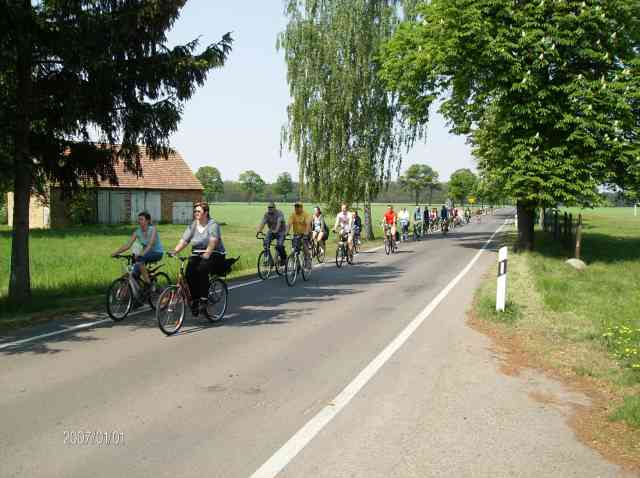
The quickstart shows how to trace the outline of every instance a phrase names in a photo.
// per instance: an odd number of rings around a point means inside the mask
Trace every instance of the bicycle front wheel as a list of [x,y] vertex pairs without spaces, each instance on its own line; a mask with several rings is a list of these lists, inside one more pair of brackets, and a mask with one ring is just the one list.
[[289,286],[293,286],[295,284],[297,277],[298,261],[295,253],[291,253],[288,257],[286,262],[285,269],[285,277],[286,281]]
[[128,277],[122,277],[112,282],[107,292],[106,304],[108,315],[115,321],[121,321],[127,316],[131,309],[133,304],[133,292],[129,283]]
[[263,280],[267,280],[272,272],[274,267],[273,260],[270,255],[267,251],[263,250],[259,255],[257,265],[258,274],[259,278]]
[[183,323],[187,301],[184,293],[180,287],[174,285],[167,288],[161,293],[158,299],[156,309],[156,317],[160,330],[167,335],[172,335],[179,331]]
[[336,250],[336,256],[335,260],[337,268],[341,268],[343,264],[344,260],[344,253],[343,248],[342,246],[338,246]]
[[224,319],[224,315],[226,311],[228,302],[228,288],[226,282],[220,278],[216,278],[211,281],[207,297],[207,302],[205,306],[204,313],[208,320],[213,323],[220,323]]
[[387,236],[384,241],[384,247],[386,255],[389,255],[391,252],[391,243],[389,238]]
[[313,265],[313,261],[311,256],[304,256],[303,259],[303,264],[301,269],[302,271],[302,276],[305,281],[309,280],[312,270]]
[[317,244],[317,251],[316,258],[318,262],[319,263],[323,263],[325,259],[325,252],[324,248],[321,244]]
[[151,308],[155,310],[156,305],[160,295],[171,283],[169,276],[165,272],[160,272],[155,274],[151,278],[151,288],[148,301]]

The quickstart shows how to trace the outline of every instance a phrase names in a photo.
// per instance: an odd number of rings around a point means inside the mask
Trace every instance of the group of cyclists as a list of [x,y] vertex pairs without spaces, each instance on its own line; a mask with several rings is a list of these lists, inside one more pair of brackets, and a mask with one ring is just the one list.
[[[263,243],[265,250],[268,250],[273,240],[276,239],[276,250],[278,254],[278,258],[283,264],[286,260],[286,254],[284,244],[285,239],[289,233],[292,237],[294,249],[301,246],[306,258],[310,257],[312,243],[316,244],[320,249],[324,251],[329,234],[329,227],[320,207],[316,206],[311,216],[304,211],[303,204],[297,201],[294,205],[294,211],[285,223],[284,215],[273,202],[270,202],[264,215],[256,230],[256,237],[267,228]],[[349,211],[347,204],[343,203],[339,212],[336,216],[332,231],[339,235],[340,240],[347,242],[349,249],[353,250],[354,243],[360,240],[360,234],[362,226],[361,218],[355,210]]]
[[[192,313],[197,315],[201,306],[206,302],[210,274],[218,274],[227,266],[226,253],[219,224],[210,215],[209,205],[203,201],[194,204],[192,224],[188,225],[174,248],[166,251],[167,255],[174,256],[191,244],[192,249],[185,275],[193,298]],[[311,243],[324,251],[330,230],[329,225],[320,207],[316,205],[311,215],[305,211],[302,203],[296,201],[293,212],[286,221],[282,211],[276,208],[275,202],[270,202],[256,230],[256,237],[266,229],[263,244],[266,251],[270,248],[272,241],[276,241],[277,260],[284,264],[286,260],[285,239],[291,234],[294,248],[301,248],[307,260],[311,253]],[[407,238],[412,218],[414,227],[425,233],[436,227],[443,229],[471,219],[471,211],[467,207],[462,214],[458,208],[443,205],[441,209],[416,206],[412,217],[405,207],[397,214],[389,204],[382,220],[385,233],[397,239]],[[138,226],[125,244],[111,254],[115,258],[131,248],[134,256],[134,274],[141,282],[144,289],[152,286],[146,265],[160,260],[165,252],[156,226],[152,223],[150,214],[144,210],[138,214]],[[359,242],[362,229],[362,221],[356,210],[349,210],[347,203],[342,203],[331,230],[338,235],[339,241],[346,243],[351,255],[354,250],[354,244]]]

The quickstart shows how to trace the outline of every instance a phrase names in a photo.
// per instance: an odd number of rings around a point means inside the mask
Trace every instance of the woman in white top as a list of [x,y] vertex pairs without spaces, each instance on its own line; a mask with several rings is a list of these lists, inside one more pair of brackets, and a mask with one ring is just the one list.
[[342,203],[340,213],[337,214],[335,224],[333,230],[341,236],[347,236],[348,247],[352,252],[353,244],[353,216],[348,210],[347,203]]

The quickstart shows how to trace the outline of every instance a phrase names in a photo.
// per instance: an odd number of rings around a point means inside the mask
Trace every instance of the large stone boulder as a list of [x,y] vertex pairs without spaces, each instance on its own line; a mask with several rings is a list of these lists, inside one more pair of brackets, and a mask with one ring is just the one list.
[[586,263],[579,259],[572,258],[567,260],[566,263],[567,264],[573,267],[574,269],[579,270],[583,270],[587,267]]

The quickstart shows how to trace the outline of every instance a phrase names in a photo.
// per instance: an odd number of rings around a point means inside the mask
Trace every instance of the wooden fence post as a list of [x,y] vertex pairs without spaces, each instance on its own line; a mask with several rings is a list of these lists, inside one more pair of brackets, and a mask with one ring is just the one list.
[[581,247],[582,225],[582,218],[581,214],[579,214],[576,233],[575,254],[575,259],[580,259],[581,257]]

